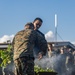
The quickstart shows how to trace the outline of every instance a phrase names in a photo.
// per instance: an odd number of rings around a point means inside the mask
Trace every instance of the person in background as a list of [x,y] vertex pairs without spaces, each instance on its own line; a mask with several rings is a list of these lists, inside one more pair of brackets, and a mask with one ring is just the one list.
[[48,56],[49,58],[53,56],[54,54],[52,47],[52,44],[48,44],[48,52],[47,50]]
[[74,66],[74,57],[72,53],[72,49],[71,48],[67,48],[66,57],[66,64],[67,74],[71,74]]
[[58,73],[58,75],[67,75],[66,72],[66,64],[65,66],[66,60],[66,56],[65,52],[64,47],[61,47],[60,49],[60,53],[57,58],[56,64],[56,68],[55,69]]

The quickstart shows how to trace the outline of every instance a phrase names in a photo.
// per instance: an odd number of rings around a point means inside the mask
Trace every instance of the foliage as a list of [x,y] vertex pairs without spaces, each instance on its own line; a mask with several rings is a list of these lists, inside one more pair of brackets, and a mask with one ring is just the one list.
[[[0,58],[3,60],[1,64],[0,65],[1,67],[5,67],[13,61],[13,53],[11,49],[11,48],[10,44],[6,50],[0,50]],[[54,70],[48,68],[44,69],[40,67],[37,65],[38,66],[34,66],[34,71],[38,74],[40,72],[54,72]]]
[[0,50],[0,58],[2,59],[2,63],[0,65],[1,67],[5,67],[9,64],[10,64],[13,59],[13,55],[10,44],[7,49],[3,50]]
[[37,65],[38,66],[34,66],[34,70],[36,73],[43,72],[56,72],[53,70],[48,68],[44,69],[40,67]]

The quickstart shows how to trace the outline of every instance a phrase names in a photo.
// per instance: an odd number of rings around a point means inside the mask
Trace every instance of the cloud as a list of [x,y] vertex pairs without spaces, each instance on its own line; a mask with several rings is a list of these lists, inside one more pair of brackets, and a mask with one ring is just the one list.
[[14,35],[4,35],[4,36],[0,38],[0,43],[3,43],[8,41],[9,39],[11,43],[12,42]]
[[54,41],[54,33],[52,31],[48,31],[45,35],[45,37],[48,43],[49,42]]
[[[3,43],[8,41],[9,39],[11,43],[12,42],[14,35],[4,35],[4,36],[0,38],[0,43]],[[45,37],[48,43],[49,42],[54,41],[54,35],[52,31],[48,31],[45,35]]]

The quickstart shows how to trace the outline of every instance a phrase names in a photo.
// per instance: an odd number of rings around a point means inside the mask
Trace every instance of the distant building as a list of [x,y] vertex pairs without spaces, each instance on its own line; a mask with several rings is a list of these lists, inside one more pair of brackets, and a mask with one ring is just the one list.
[[48,42],[48,44],[52,44],[52,46],[55,50],[55,48],[60,49],[61,47],[65,47],[70,48],[73,50],[75,50],[75,45],[70,42],[67,41],[63,42],[65,41],[61,41],[57,42]]
[[2,50],[7,49],[10,44],[11,46],[11,43],[0,43],[0,50]]
[[[60,49],[61,47],[65,47],[64,46],[72,49],[75,50],[75,45],[74,45],[70,42],[66,42],[60,41],[62,42],[48,42],[48,44],[52,44],[52,47],[55,48]],[[5,43],[0,43],[0,49],[7,49],[9,44],[10,45],[12,44],[9,42]]]

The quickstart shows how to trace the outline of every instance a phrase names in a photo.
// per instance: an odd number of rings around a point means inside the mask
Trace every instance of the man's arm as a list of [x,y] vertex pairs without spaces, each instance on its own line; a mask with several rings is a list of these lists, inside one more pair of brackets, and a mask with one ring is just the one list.
[[[43,37],[45,36],[41,36],[38,32],[37,35],[37,39],[39,47],[41,51],[39,53],[38,57],[43,58],[41,57],[45,55],[46,55],[47,50],[48,46],[47,48],[47,42],[45,38]],[[42,56],[41,56],[41,55],[42,55]]]

